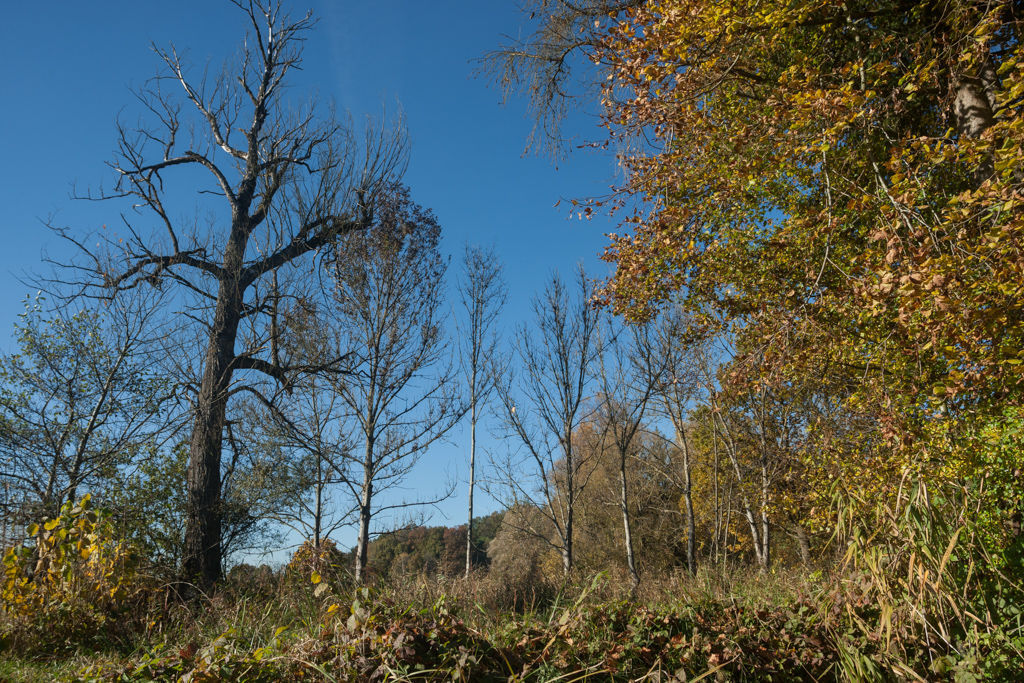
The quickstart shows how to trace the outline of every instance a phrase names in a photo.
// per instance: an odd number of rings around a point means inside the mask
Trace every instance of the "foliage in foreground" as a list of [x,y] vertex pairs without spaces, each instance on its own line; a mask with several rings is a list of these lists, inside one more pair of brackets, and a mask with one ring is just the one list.
[[564,601],[572,588],[543,610],[482,620],[472,604],[443,596],[421,606],[397,601],[394,593],[361,589],[348,599],[330,598],[316,608],[307,622],[271,628],[254,635],[241,624],[203,642],[162,642],[151,645],[141,656],[85,667],[74,680],[83,682],[116,681],[177,681],[238,682],[322,680],[341,681],[432,680],[515,681],[585,680],[608,681],[694,681],[712,675],[719,680],[881,680],[892,673],[913,680],[1012,680],[1019,669],[1011,669],[998,657],[994,667],[979,658],[980,652],[958,659],[937,656],[924,641],[918,641],[898,667],[886,666],[888,644],[873,627],[879,620],[879,609],[865,597],[835,595],[816,603],[797,596],[781,606],[761,608],[709,599],[651,607],[624,599],[596,599],[592,592],[601,588],[596,580],[572,601]]
[[115,631],[134,628],[133,606],[148,592],[145,580],[137,574],[139,558],[128,545],[115,539],[108,512],[92,508],[90,496],[86,495],[77,504],[65,503],[56,518],[28,527],[29,542],[11,548],[4,554],[2,582],[0,586],[0,646],[36,652],[89,643],[102,637],[107,630]]
[[636,591],[602,573],[589,582],[557,584],[538,576],[519,584],[499,571],[462,580],[408,576],[392,584],[358,588],[330,563],[310,563],[308,548],[300,549],[290,569],[274,577],[242,573],[205,601],[156,604],[145,579],[133,572],[128,549],[112,540],[102,512],[91,510],[88,498],[32,531],[36,542],[7,553],[1,628],[7,648],[17,656],[63,662],[87,655],[89,664],[68,679],[83,683],[147,681],[197,682],[451,680],[496,681],[695,681],[710,677],[736,681],[1019,680],[1024,668],[1024,627],[1021,623],[1020,543],[997,555],[989,551],[957,490],[908,482],[896,508],[880,500],[872,526],[858,524],[840,511],[840,526],[849,541],[843,565],[831,576],[811,582],[794,574],[773,592],[774,576],[762,573],[722,584],[722,568],[709,566],[702,576],[647,581]]

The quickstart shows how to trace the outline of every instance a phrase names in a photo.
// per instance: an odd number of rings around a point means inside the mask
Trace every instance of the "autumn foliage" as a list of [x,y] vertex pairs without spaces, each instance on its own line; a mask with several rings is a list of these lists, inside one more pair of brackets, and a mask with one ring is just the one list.
[[603,293],[604,301],[631,320],[647,319],[676,297],[735,335],[739,359],[730,370],[734,384],[768,383],[777,387],[816,375],[841,384],[849,406],[875,422],[852,449],[866,464],[879,462],[874,452],[897,474],[906,467],[951,462],[967,435],[994,423],[1003,426],[1005,405],[1019,405],[1024,367],[1022,168],[1024,69],[1020,44],[1020,5],[1008,2],[764,2],[645,2],[605,21],[596,57],[610,68],[605,95],[608,134],[623,146],[628,179],[619,200],[639,200],[640,209],[626,219],[627,234],[615,235],[604,257],[618,267]]
[[0,631],[0,644],[14,645],[24,650],[40,650],[55,644],[66,647],[99,643],[106,629],[119,630],[132,621],[126,614],[134,604],[146,598],[151,587],[139,567],[141,558],[128,544],[116,540],[118,536],[107,512],[93,508],[88,494],[76,503],[64,503],[58,517],[28,527],[29,541],[9,549],[3,559],[3,578],[0,608],[5,616]]

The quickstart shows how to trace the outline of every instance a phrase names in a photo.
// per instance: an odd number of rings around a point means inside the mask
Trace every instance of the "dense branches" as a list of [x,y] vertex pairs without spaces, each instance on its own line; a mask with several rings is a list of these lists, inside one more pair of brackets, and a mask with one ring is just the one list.
[[320,313],[328,324],[308,330],[302,343],[315,354],[310,357],[328,360],[352,348],[341,364],[344,373],[331,376],[331,393],[337,397],[352,446],[338,451],[337,470],[353,497],[358,526],[355,571],[356,581],[363,579],[373,518],[385,511],[437,502],[421,499],[410,501],[381,500],[383,493],[400,485],[429,445],[443,437],[464,415],[444,331],[445,273],[448,261],[439,253],[440,227],[432,213],[411,201],[406,188],[390,187],[386,201],[381,202],[372,224],[362,231],[349,233],[337,242],[329,261],[334,289],[332,302]]
[[0,455],[5,463],[0,482],[4,489],[4,512],[7,523],[55,516],[64,502],[74,503],[82,494],[94,490],[139,454],[160,444],[167,421],[166,405],[172,397],[172,384],[144,365],[147,354],[154,349],[149,330],[157,297],[122,297],[109,306],[45,313],[40,301],[28,307],[16,329],[20,353],[0,357]]

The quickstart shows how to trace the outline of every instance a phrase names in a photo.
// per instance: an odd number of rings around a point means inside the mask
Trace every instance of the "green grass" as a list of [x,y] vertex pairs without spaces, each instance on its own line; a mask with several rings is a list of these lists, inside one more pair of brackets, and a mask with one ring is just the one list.
[[67,680],[75,676],[78,670],[89,663],[86,659],[73,658],[68,660],[44,661],[25,659],[14,656],[0,656],[0,683],[51,683],[52,681]]

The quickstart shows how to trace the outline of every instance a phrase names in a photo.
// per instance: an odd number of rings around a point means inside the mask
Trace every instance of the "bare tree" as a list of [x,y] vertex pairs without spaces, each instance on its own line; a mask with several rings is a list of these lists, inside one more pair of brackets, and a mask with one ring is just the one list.
[[637,435],[641,433],[651,400],[662,383],[668,357],[658,353],[649,340],[651,329],[645,325],[622,329],[610,317],[604,327],[605,337],[601,342],[602,352],[599,356],[599,375],[602,398],[603,423],[614,450],[618,471],[619,490],[618,503],[622,515],[627,565],[634,591],[639,584],[640,578],[636,565],[631,524],[627,468]]
[[[122,214],[125,234],[101,236],[102,247],[92,250],[95,238],[76,239],[65,228],[58,231],[78,245],[83,258],[71,266],[85,270],[102,296],[142,286],[173,287],[183,303],[179,320],[194,323],[203,350],[195,363],[198,379],[190,388],[192,405],[183,578],[209,586],[221,575],[221,462],[227,405],[231,396],[242,389],[257,390],[252,383],[239,384],[236,374],[258,373],[273,385],[286,386],[295,373],[316,369],[283,364],[275,351],[279,332],[274,315],[283,295],[298,297],[306,293],[296,285],[276,284],[275,274],[295,278],[313,269],[288,268],[331,246],[338,237],[369,226],[383,185],[403,170],[405,140],[399,124],[393,131],[369,125],[364,146],[358,143],[349,123],[314,101],[300,108],[290,107],[285,93],[291,71],[300,65],[303,40],[315,23],[310,13],[296,20],[283,11],[279,0],[234,0],[250,26],[237,59],[217,77],[192,79],[187,62],[175,48],[155,49],[167,69],[135,93],[150,120],[133,129],[122,123],[113,168],[118,179],[113,193],[101,193],[101,199],[129,198],[132,210]],[[189,168],[205,171],[209,182],[197,188],[206,203],[211,195],[222,201],[223,214],[204,225],[181,218],[173,205],[198,178]],[[166,184],[177,174],[182,185],[173,193]],[[183,103],[170,93],[179,90]]]
[[[576,292],[571,295],[556,271],[542,294],[534,299],[535,330],[525,326],[517,329],[514,344],[521,370],[520,378],[510,372],[497,387],[506,428],[523,445],[523,462],[508,462],[500,466],[510,505],[525,502],[539,509],[555,531],[556,540],[547,540],[561,553],[564,573],[568,575],[573,567],[573,540],[575,507],[596,462],[586,462],[575,443],[576,431],[593,410],[585,407],[593,385],[595,363],[600,350],[596,331],[599,313],[590,305],[592,287],[581,265],[575,277]],[[547,537],[540,529],[527,529],[541,536]]]
[[[266,449],[282,454],[278,475],[289,478],[296,494],[289,505],[274,512],[275,520],[312,540],[314,548],[319,550],[323,540],[339,529],[354,522],[355,505],[348,496],[343,504],[334,493],[348,483],[348,462],[352,459],[356,443],[346,428],[347,407],[328,378],[312,373],[297,381],[293,393],[263,412],[265,420],[258,432]],[[302,332],[330,335],[330,330],[305,327]]]
[[638,339],[639,352],[636,357],[643,375],[655,383],[660,406],[657,412],[671,423],[675,446],[681,455],[680,471],[668,468],[661,472],[681,488],[686,514],[687,538],[686,554],[688,570],[693,574],[696,570],[696,528],[693,498],[693,459],[694,453],[688,433],[690,428],[688,418],[694,402],[700,398],[708,359],[704,330],[693,330],[695,321],[687,316],[677,307],[666,312],[649,332]]
[[505,101],[516,95],[526,95],[534,125],[528,144],[558,154],[567,151],[567,140],[563,138],[561,125],[570,109],[596,102],[605,77],[597,47],[604,35],[602,27],[610,18],[630,8],[643,4],[644,0],[527,0],[519,6],[529,28],[525,38],[510,38],[496,50],[487,52],[480,61],[480,72],[490,77],[500,87]]
[[385,511],[434,503],[452,493],[446,490],[433,500],[378,502],[383,493],[400,485],[430,444],[443,437],[466,413],[458,395],[457,377],[444,336],[445,273],[448,263],[439,252],[440,228],[432,214],[412,202],[405,188],[393,187],[378,208],[373,224],[361,232],[351,232],[339,240],[330,260],[335,287],[333,307],[322,313],[335,332],[318,352],[320,358],[329,359],[348,349],[356,349],[343,361],[344,374],[327,375],[344,407],[355,448],[338,454],[347,463],[342,478],[356,500],[358,535],[355,563],[355,580],[363,580],[372,520]]
[[474,496],[476,456],[476,428],[480,413],[487,405],[495,383],[493,360],[499,352],[496,324],[507,297],[507,286],[502,275],[503,269],[493,248],[485,249],[467,243],[462,260],[462,270],[458,290],[465,317],[459,336],[461,366],[469,390],[470,448],[468,491],[468,513],[465,574],[468,579],[472,565]]

